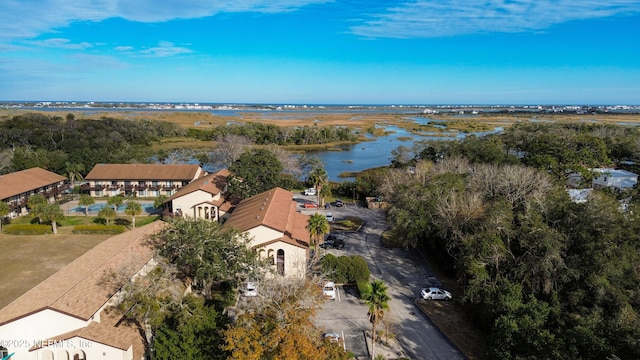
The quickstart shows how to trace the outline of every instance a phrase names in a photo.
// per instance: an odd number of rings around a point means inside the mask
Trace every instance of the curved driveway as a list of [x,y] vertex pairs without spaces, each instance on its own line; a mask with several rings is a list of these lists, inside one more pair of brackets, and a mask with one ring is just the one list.
[[[465,359],[464,355],[440,332],[414,302],[421,288],[429,286],[439,286],[440,282],[435,276],[425,260],[416,251],[382,248],[380,236],[387,226],[384,220],[384,210],[363,208],[350,205],[340,208],[329,209],[337,220],[346,216],[355,216],[365,219],[365,224],[360,232],[339,234],[346,242],[345,250],[329,250],[336,255],[361,255],[367,260],[373,278],[383,280],[388,287],[388,293],[391,298],[386,318],[396,325],[394,331],[403,351],[397,355],[415,359],[438,359],[445,360]],[[329,304],[318,312],[318,324],[329,331],[337,331],[339,327],[350,329],[354,332],[371,330],[366,314],[366,305],[345,292],[340,306]],[[364,305],[365,310],[358,310],[357,314],[352,310],[340,313],[340,307]],[[346,301],[351,301],[355,305],[348,305]],[[348,333],[343,336],[348,342]],[[322,214],[328,210],[319,210]]]

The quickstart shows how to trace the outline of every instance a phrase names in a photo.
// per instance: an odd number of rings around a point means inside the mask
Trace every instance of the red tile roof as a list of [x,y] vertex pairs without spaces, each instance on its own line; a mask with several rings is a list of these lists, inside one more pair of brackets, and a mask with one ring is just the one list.
[[40,188],[48,186],[65,180],[68,178],[43,169],[36,167],[0,176],[0,200],[5,199]]
[[165,201],[165,203],[188,194],[200,190],[212,194],[214,196],[224,191],[225,187],[227,183],[227,179],[230,173],[228,169],[223,169],[217,172],[200,178],[193,181],[179,190]]
[[299,240],[308,245],[311,236],[306,228],[309,216],[296,212],[297,205],[293,200],[293,193],[281,188],[274,188],[240,202],[227,221],[224,225],[234,227],[244,232],[259,226],[265,226],[286,234],[281,240],[300,246]]
[[183,181],[190,181],[201,176],[202,170],[199,165],[191,164],[98,164],[85,176],[85,180],[93,181],[98,180],[160,180]]

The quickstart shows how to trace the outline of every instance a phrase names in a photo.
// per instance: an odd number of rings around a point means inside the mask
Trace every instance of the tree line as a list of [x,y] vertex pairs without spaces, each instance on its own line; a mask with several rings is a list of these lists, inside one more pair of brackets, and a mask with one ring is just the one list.
[[404,247],[420,247],[433,254],[432,258],[461,284],[463,293],[459,298],[476,326],[489,335],[489,358],[514,359],[623,359],[640,358],[640,216],[640,203],[635,188],[623,193],[606,190],[594,190],[585,203],[573,202],[565,190],[566,173],[577,171],[589,176],[589,168],[638,159],[638,131],[636,127],[584,124],[517,124],[502,135],[479,138],[474,137],[455,143],[433,143],[418,149],[400,149],[395,153],[396,167],[383,177],[378,192],[390,203],[388,218]]

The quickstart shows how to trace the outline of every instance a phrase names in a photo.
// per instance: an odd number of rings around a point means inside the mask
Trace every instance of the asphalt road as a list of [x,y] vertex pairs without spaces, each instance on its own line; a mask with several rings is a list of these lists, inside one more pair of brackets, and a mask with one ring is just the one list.
[[[464,355],[450,342],[417,306],[414,301],[418,296],[421,288],[431,286],[439,286],[440,282],[427,263],[416,251],[397,249],[386,249],[381,246],[380,236],[387,226],[384,220],[384,210],[370,209],[349,205],[341,208],[320,209],[321,214],[331,210],[336,220],[349,216],[356,216],[365,219],[364,227],[357,233],[337,233],[339,238],[343,238],[346,243],[345,250],[320,250],[330,252],[337,256],[342,255],[361,255],[367,260],[373,278],[383,280],[388,287],[388,293],[391,298],[389,303],[390,309],[384,317],[394,324],[392,331],[396,336],[400,349],[393,349],[394,356],[415,359],[437,359],[446,360],[465,359]],[[368,320],[366,305],[355,296],[349,288],[341,289],[336,300],[327,302],[319,312],[316,318],[316,324],[330,332],[338,332],[344,339],[344,346],[359,358],[367,358],[367,347],[364,334],[372,328]],[[313,213],[317,210],[305,210],[304,213]],[[304,199],[312,197],[299,196]]]

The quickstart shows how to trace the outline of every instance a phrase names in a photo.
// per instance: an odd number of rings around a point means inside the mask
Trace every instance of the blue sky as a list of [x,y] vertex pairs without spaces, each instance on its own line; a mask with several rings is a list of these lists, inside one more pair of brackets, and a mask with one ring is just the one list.
[[304,0],[0,0],[0,100],[102,101],[331,104],[640,104],[640,1],[622,0],[595,1],[591,0],[434,0],[430,1]]

